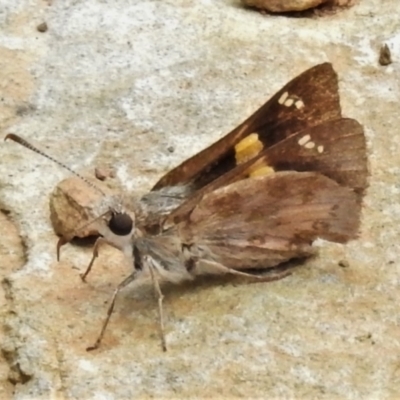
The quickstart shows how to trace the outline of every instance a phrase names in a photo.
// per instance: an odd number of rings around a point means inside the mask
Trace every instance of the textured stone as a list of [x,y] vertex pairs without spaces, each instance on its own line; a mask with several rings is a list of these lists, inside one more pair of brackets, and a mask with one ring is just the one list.
[[[331,61],[338,72],[343,113],[363,123],[369,144],[371,177],[363,213],[363,223],[359,239],[345,246],[318,243],[319,256],[309,261],[292,276],[278,282],[249,284],[239,280],[211,279],[180,286],[163,286],[168,352],[161,352],[157,324],[157,306],[151,285],[122,291],[101,348],[89,354],[84,350],[98,335],[113,289],[132,271],[118,251],[103,245],[86,284],[79,277],[91,258],[92,249],[73,245],[64,246],[61,263],[56,263],[55,246],[57,240],[49,215],[49,198],[56,185],[69,174],[49,161],[9,141],[0,145],[0,204],[8,213],[0,236],[2,287],[0,397],[17,399],[225,398],[316,398],[321,399],[400,398],[399,360],[400,174],[398,128],[400,124],[400,75],[397,0],[367,0],[326,18],[290,18],[261,15],[238,5],[238,0],[174,0],[158,1],[88,0],[84,2],[2,1],[0,17],[0,127],[4,133],[19,133],[79,172],[91,170],[97,165],[112,165],[122,194],[129,197],[143,194],[169,169],[222,136],[250,114],[287,81],[318,62]],[[383,68],[377,61],[381,44],[388,43],[394,62]],[[49,30],[42,34],[35,28],[45,20]],[[346,259],[346,269],[338,266]]]

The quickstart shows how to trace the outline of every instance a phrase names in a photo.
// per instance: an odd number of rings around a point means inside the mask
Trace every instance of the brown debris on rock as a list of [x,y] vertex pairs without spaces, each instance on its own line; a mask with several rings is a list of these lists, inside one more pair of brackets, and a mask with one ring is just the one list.
[[325,6],[330,8],[343,7],[347,7],[351,6],[355,4],[356,0],[242,0],[242,2],[245,6],[252,7],[269,12],[274,13],[299,12],[315,8],[321,6]]

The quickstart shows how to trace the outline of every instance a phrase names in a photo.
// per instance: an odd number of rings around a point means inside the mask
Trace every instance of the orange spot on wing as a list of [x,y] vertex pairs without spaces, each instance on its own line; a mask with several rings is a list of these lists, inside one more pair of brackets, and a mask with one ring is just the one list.
[[237,164],[241,164],[253,158],[262,151],[263,147],[264,147],[262,143],[259,139],[258,133],[252,133],[246,137],[238,143],[235,147],[235,156]]

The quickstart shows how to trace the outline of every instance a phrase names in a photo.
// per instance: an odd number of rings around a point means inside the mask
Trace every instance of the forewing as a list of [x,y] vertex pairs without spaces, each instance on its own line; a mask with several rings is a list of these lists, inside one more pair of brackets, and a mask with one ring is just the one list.
[[289,170],[301,172],[310,171],[319,172],[335,181],[341,185],[354,189],[360,196],[360,200],[368,184],[368,165],[366,143],[363,127],[356,121],[352,119],[341,118],[336,120],[328,121],[314,127],[299,132],[276,144],[252,161],[242,174],[249,177],[257,175],[258,171],[266,166],[271,166],[275,172]]
[[327,120],[340,118],[341,114],[339,99],[337,77],[330,63],[322,63],[311,68],[295,78],[286,85],[250,117],[227,135],[209,147],[184,162],[161,178],[152,190],[158,190],[164,187],[179,185],[190,185],[192,193],[215,179],[236,167],[237,163],[235,145],[254,132],[258,133],[259,151],[273,145],[294,133],[319,124]]
[[190,196],[184,203],[170,214],[165,222],[165,227],[185,219],[188,213],[192,210],[205,194],[238,181],[260,175],[282,171],[311,171],[319,172],[334,180],[340,184],[356,191],[358,200],[360,203],[367,185],[368,174],[366,144],[363,128],[356,120],[341,118],[340,119],[328,121],[296,133],[266,149],[249,161],[238,166],[224,175],[218,178]]
[[[335,242],[344,243],[358,236],[360,205],[353,190],[341,186],[334,181],[318,173],[279,172],[269,176],[244,180],[222,188],[206,195],[190,214],[188,218],[179,225],[182,241],[188,246],[192,245],[199,249],[206,249],[204,258],[210,258],[228,266],[232,265],[237,268],[248,265],[257,267],[271,265],[269,258],[274,254],[282,261],[298,256],[304,256],[304,251],[315,239],[320,238]],[[252,262],[251,257],[257,257],[256,261]]]

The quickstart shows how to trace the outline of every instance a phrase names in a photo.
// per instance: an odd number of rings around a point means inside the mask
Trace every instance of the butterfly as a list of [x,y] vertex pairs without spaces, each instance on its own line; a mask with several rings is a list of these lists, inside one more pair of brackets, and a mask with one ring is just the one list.
[[[312,243],[318,238],[339,243],[345,243],[357,237],[361,219],[362,203],[368,184],[368,164],[366,142],[363,128],[356,120],[342,117],[339,96],[337,75],[329,62],[312,67],[293,79],[241,124],[212,145],[185,161],[162,177],[149,192],[133,205],[122,204],[114,205],[93,221],[101,235],[95,245],[92,259],[82,278],[86,279],[102,243],[108,243],[122,251],[133,265],[133,272],[115,289],[101,332],[91,350],[98,348],[102,340],[120,290],[130,284],[140,284],[151,279],[158,298],[162,349],[166,350],[162,302],[161,281],[177,283],[194,279],[198,276],[230,274],[263,281],[279,279],[291,273],[291,269],[286,267],[288,262],[309,257],[315,253]],[[8,134],[6,139],[11,139],[39,153],[44,154],[16,134]],[[71,235],[60,239],[58,249],[71,239]]]

